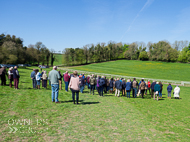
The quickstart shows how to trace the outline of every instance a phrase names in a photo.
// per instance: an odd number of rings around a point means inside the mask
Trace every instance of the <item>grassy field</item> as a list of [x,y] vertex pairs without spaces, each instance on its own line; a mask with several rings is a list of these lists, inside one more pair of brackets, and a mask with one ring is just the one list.
[[55,54],[55,58],[56,58],[54,62],[54,65],[58,66],[63,64],[62,60],[63,62],[63,55],[61,54]]
[[[85,89],[85,93],[81,94],[79,100],[80,100],[79,105],[74,105],[72,102],[71,92],[65,92],[64,90],[60,90],[59,97],[60,104],[51,103],[51,91],[49,85],[47,89],[33,90],[30,75],[32,68],[28,68],[26,69],[19,69],[21,76],[19,86],[19,90],[10,89],[9,86],[0,86],[0,126],[0,141],[81,141],[141,141],[183,141],[185,142],[190,141],[190,127],[189,123],[190,117],[190,98],[189,96],[190,88],[186,87],[181,87],[181,99],[178,100],[174,99],[168,99],[166,93],[166,85],[164,85],[163,98],[157,102],[149,97],[150,95],[145,96],[145,99],[137,98],[116,97],[112,94],[105,94],[105,97],[99,97],[96,91],[95,95],[90,95],[87,89]],[[31,121],[31,124],[25,123],[24,125],[24,118],[27,122]],[[13,132],[9,132],[13,129]]]
[[189,74],[190,70],[190,66],[189,64],[175,63],[159,62],[145,61],[141,61],[121,60],[117,60],[119,61],[114,61],[101,63],[86,65],[85,66],[71,67],[71,69],[76,69],[84,71],[94,72],[111,74],[127,76],[140,77],[158,79],[173,80],[186,81],[190,81],[190,77]]

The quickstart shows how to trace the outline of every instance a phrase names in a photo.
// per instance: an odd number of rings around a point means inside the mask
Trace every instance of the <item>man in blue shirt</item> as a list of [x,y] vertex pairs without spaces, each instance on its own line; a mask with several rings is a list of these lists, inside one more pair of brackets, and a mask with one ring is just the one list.
[[35,70],[34,68],[31,74],[31,76],[33,87],[34,88],[36,89],[36,80],[35,76],[36,72],[35,74]]

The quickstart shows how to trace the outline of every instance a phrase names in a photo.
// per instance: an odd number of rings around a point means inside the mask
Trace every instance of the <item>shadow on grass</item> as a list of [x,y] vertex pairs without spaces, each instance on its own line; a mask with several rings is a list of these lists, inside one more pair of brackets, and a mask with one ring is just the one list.
[[[84,102],[83,100],[79,100],[79,105],[86,105],[90,104],[88,105],[93,104],[98,104],[100,102]],[[59,101],[62,103],[74,102],[72,101],[74,100],[70,100],[66,101]]]

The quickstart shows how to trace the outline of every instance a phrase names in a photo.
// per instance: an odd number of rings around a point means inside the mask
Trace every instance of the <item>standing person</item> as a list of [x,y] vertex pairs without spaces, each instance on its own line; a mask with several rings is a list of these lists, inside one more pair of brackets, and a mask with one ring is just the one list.
[[91,75],[89,82],[90,80],[90,95],[92,90],[93,94],[94,96],[94,92],[96,81],[96,80],[94,76],[94,74],[92,74],[92,77]]
[[62,76],[60,71],[58,71],[60,75],[59,85],[59,89],[62,90]]
[[144,79],[142,79],[140,84],[139,89],[140,89],[142,94],[142,98],[144,98],[144,94],[146,85],[144,81]]
[[155,91],[154,90],[154,86],[156,85],[156,81],[154,79],[153,84],[152,82],[150,89],[151,87],[151,98],[153,98],[153,95]]
[[[122,89],[122,82],[119,80],[119,78],[117,78],[117,81],[115,82],[115,87],[116,87],[115,96],[117,95],[118,98],[120,96],[120,90]],[[118,95],[117,95],[118,94]]]
[[124,78],[122,81],[122,95],[125,96],[126,92],[126,82]]
[[37,68],[36,73],[36,79],[37,85],[37,89],[40,89],[40,86],[41,74]]
[[100,88],[99,84],[100,76],[98,76],[97,82],[96,87],[97,85],[97,90],[100,97]]
[[126,85],[127,98],[130,98],[131,85],[130,79],[128,79]]
[[114,81],[112,77],[109,84],[110,90],[111,95],[113,92],[113,87],[114,83],[113,85]]
[[[49,78],[48,76],[49,83],[49,86],[51,86],[51,82]],[[49,77],[50,70],[48,73],[48,75]]]
[[7,68],[3,67],[0,69],[1,81],[1,85],[6,85],[6,74],[8,77],[7,71],[6,73],[6,69]]
[[169,84],[167,88],[168,95],[168,99],[169,97],[171,100],[171,93],[173,88],[172,87],[170,83]]
[[80,75],[79,78],[80,91],[82,94],[84,89],[85,83],[85,77],[84,79],[82,75]]
[[49,78],[51,82],[52,96],[52,102],[59,103],[60,103],[58,99],[59,91],[59,83],[60,75],[57,70],[57,66],[55,66],[54,65],[53,70],[51,70],[49,74]]
[[105,83],[105,79],[103,75],[101,79],[100,77],[98,84],[99,84],[99,88],[100,96],[104,97],[103,96],[103,91]]
[[42,77],[44,73],[44,69],[41,73],[42,86],[43,88],[44,86],[43,77]]
[[145,90],[145,95],[147,95],[148,86],[148,82],[146,80],[145,85],[146,83]]
[[13,75],[13,67],[11,67],[10,69],[9,67],[8,76],[9,74],[8,79],[10,80],[9,87],[12,88]]
[[17,66],[15,66],[13,72],[14,86],[15,89],[18,89],[19,78],[19,76],[20,78],[19,73],[17,69]]
[[90,89],[90,75],[88,75],[87,78],[88,89]]
[[180,92],[180,88],[177,86],[179,85],[177,85],[174,90],[174,95],[175,99],[179,99],[180,95],[179,97]]
[[138,81],[137,83],[136,78],[134,78],[132,83],[134,94],[133,98],[136,98],[137,97],[137,93]]
[[159,83],[160,87],[159,96],[159,98],[162,98],[162,93],[163,85],[160,81]]
[[68,76],[68,71],[66,71],[66,73],[64,75],[65,87],[65,89],[68,93],[68,86],[70,78],[69,74]]
[[78,75],[77,71],[74,71],[73,73],[73,77],[71,77],[69,85],[69,89],[73,92],[72,93],[73,104],[75,104],[75,93],[76,95],[76,101],[78,105],[79,103],[78,104],[79,98],[79,88],[80,90],[79,85],[79,77],[76,75]]
[[105,82],[104,89],[104,93],[107,93],[107,79],[105,75]]
[[46,72],[45,70],[42,76],[43,81],[42,79],[44,86],[44,88],[48,89],[47,88],[47,77],[48,79]]
[[107,81],[106,88],[106,92],[109,93],[109,87],[110,81],[108,77],[107,79],[106,83]]
[[149,95],[150,93],[151,83],[148,79],[148,85],[147,92],[149,89]]
[[157,100],[158,102],[158,97],[160,89],[160,87],[159,82],[156,82],[156,85],[154,87],[154,101],[155,99],[155,95],[157,95]]
[[34,68],[31,74],[31,76],[33,87],[35,90],[36,88],[36,79],[35,75],[36,75],[35,69]]

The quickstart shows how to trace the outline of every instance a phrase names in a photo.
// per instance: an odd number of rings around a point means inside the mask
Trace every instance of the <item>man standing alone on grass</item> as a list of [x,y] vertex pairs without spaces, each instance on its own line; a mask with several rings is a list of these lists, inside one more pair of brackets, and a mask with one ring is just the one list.
[[68,93],[68,88],[70,77],[68,74],[68,71],[66,71],[66,73],[64,75],[65,87],[65,89]]
[[13,72],[14,86],[15,89],[18,89],[19,78],[19,76],[20,78],[19,73],[17,69],[17,66],[15,66]]
[[52,96],[52,102],[59,103],[60,103],[58,100],[59,87],[59,83],[60,75],[57,70],[57,68],[58,67],[54,66],[52,71],[50,71],[49,76],[49,78],[51,82]]
[[35,70],[34,68],[31,74],[31,77],[33,85],[33,88],[36,89],[36,79],[35,74]]

